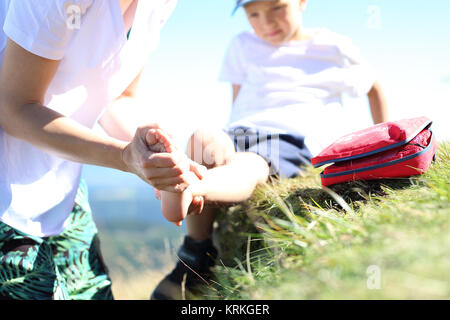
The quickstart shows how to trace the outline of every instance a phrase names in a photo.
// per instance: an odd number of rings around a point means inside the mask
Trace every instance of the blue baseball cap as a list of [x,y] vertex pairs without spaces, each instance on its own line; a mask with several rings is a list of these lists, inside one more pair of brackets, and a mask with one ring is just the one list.
[[232,13],[233,16],[235,12],[241,7],[249,3],[257,1],[274,1],[272,0],[237,0],[236,3],[236,5]]

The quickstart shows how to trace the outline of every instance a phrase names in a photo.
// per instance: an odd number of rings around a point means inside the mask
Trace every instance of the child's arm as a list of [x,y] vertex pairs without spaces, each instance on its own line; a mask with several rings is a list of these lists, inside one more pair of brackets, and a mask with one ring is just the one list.
[[388,111],[387,102],[383,90],[377,80],[368,93],[368,98],[370,106],[371,113],[373,121],[376,124],[388,121]]

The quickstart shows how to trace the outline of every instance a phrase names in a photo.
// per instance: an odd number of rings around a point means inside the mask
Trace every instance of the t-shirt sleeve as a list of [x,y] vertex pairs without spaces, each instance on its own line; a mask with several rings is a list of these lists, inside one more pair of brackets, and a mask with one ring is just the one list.
[[51,60],[59,60],[63,58],[67,47],[74,31],[81,26],[81,19],[93,0],[48,0],[44,1],[40,0],[27,0],[25,1],[11,1],[5,20],[3,29],[6,35],[13,41],[28,51],[32,53]]
[[219,76],[219,80],[228,82],[239,85],[243,83],[246,77],[245,60],[245,56],[243,50],[242,44],[239,36],[232,40],[226,52],[222,66]]
[[376,80],[376,74],[374,70],[362,56],[360,50],[354,45],[350,39],[346,39],[340,42],[339,48],[342,55],[343,63],[345,69],[344,86],[345,92],[354,97],[364,96],[369,92]]

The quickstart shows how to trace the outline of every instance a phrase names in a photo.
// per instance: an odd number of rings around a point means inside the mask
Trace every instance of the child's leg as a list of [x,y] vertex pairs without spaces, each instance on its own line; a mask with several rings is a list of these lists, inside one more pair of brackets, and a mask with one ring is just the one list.
[[208,173],[200,183],[205,185],[205,197],[206,203],[201,215],[190,215],[186,217],[187,225],[187,234],[192,238],[196,240],[203,240],[211,238],[213,222],[218,208],[214,203],[234,203],[244,201],[251,196],[257,184],[265,182],[268,177],[269,169],[267,163],[263,158],[253,153],[236,153],[229,162],[225,165],[208,170]]
[[186,217],[187,225],[187,233],[192,239],[199,240],[204,240],[210,238],[212,234],[212,227],[217,209],[211,202],[221,202],[226,203],[239,202],[245,200],[250,197],[258,183],[262,183],[266,181],[269,174],[269,170],[267,162],[261,157],[253,153],[236,153],[233,142],[226,133],[220,130],[215,131],[207,130],[198,130],[190,139],[187,149],[188,156],[193,160],[205,166],[209,169],[200,185],[207,201],[203,212],[199,215],[190,215]]
[[204,195],[206,202],[214,202],[233,203],[245,201],[251,196],[255,188],[258,184],[263,183],[267,180],[269,173],[269,167],[266,161],[260,156],[254,153],[248,152],[238,152],[228,159],[226,164],[208,170],[203,179],[198,184],[193,185],[193,191],[195,192],[199,189],[198,194]]
[[[193,199],[190,187],[181,193],[175,193],[163,191],[161,193],[161,211],[167,220],[174,223],[178,226],[181,226],[181,222],[185,219],[190,205]],[[160,130],[150,130],[146,137],[151,151],[158,152],[176,152],[175,148],[168,137]],[[190,185],[199,180],[194,173],[188,171],[187,175]],[[187,172],[189,168],[187,162],[185,169]]]
[[203,188],[204,195],[207,201],[201,215],[190,215],[186,216],[187,234],[179,251],[180,260],[176,265],[172,272],[165,277],[153,291],[151,298],[155,300],[180,299],[183,283],[185,292],[193,291],[200,282],[199,274],[204,279],[208,279],[210,272],[210,267],[214,265],[217,252],[211,241],[213,223],[217,208],[211,201],[234,202],[244,200],[252,194],[256,185],[267,180],[269,171],[268,165],[263,158],[251,153],[236,153],[233,142],[223,131],[198,130],[191,138],[186,149],[189,158],[203,165],[209,169],[200,183],[192,185],[192,193],[197,195],[196,188]]

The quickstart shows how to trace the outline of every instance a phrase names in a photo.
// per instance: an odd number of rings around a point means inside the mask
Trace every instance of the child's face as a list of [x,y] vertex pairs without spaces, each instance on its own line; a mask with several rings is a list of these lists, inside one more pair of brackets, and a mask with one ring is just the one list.
[[279,45],[288,41],[301,39],[301,15],[307,0],[278,0],[276,1],[257,1],[249,3],[244,6],[248,19],[256,34],[259,37],[263,40],[273,45]]

